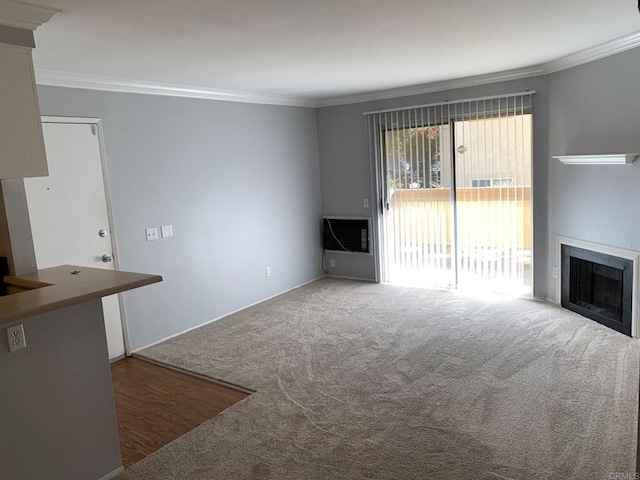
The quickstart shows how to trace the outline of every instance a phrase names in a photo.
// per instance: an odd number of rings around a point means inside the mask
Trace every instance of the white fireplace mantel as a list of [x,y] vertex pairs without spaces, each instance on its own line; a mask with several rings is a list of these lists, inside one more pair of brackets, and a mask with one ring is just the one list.
[[632,320],[631,337],[637,338],[640,332],[638,331],[640,311],[640,293],[639,289],[640,283],[640,251],[633,250],[599,243],[582,240],[559,235],[557,236],[556,263],[558,271],[557,286],[557,303],[561,304],[562,270],[562,260],[561,256],[562,252],[562,245],[572,246],[601,253],[631,260],[633,261],[633,279]]

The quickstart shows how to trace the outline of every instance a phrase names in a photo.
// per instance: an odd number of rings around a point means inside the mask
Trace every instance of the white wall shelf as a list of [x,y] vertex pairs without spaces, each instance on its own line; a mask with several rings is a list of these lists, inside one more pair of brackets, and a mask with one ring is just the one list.
[[620,165],[631,164],[637,159],[640,154],[638,153],[623,153],[619,154],[582,155],[552,156],[556,159],[567,165]]

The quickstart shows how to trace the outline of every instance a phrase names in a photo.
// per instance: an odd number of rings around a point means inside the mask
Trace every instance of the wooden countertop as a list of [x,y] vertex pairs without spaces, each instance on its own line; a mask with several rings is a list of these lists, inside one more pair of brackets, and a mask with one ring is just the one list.
[[29,274],[5,277],[5,282],[15,286],[32,289],[21,293],[0,297],[0,324],[6,323],[69,306],[162,281],[162,276],[100,269],[68,265],[64,265],[41,270]]

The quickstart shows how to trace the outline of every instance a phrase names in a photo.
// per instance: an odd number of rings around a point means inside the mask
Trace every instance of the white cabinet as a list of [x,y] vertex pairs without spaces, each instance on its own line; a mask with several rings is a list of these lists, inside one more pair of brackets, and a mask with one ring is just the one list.
[[0,44],[0,178],[14,178],[47,176],[48,172],[35,81],[31,52],[30,48],[19,47],[6,44]]

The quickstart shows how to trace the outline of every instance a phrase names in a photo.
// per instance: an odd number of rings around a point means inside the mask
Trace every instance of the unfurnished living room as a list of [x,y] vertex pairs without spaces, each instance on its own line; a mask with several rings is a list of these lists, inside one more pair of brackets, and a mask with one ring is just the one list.
[[537,479],[624,480],[640,478],[638,430],[640,352],[640,5],[637,0],[523,1],[237,0],[233,2],[194,0],[0,0],[0,478],[9,480],[422,479]]

